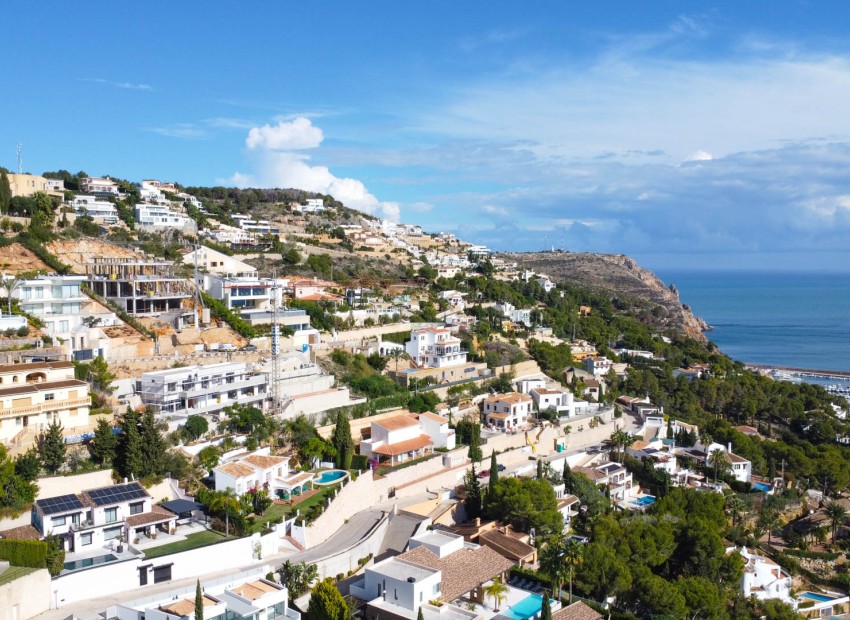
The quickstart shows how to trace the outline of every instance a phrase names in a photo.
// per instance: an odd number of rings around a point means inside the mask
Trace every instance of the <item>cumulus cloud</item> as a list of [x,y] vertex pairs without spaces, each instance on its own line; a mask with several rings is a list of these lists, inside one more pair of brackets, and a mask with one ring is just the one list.
[[319,146],[324,138],[322,130],[314,126],[309,119],[301,117],[289,122],[281,122],[273,126],[266,124],[261,127],[251,127],[246,140],[246,147],[250,150],[262,149],[280,151],[298,150],[315,148]]
[[238,187],[269,187],[294,188],[331,195],[349,207],[396,222],[401,220],[401,206],[396,202],[383,202],[373,195],[359,179],[341,178],[333,174],[327,166],[312,164],[310,156],[303,151],[319,148],[324,139],[323,131],[304,116],[288,121],[281,121],[274,125],[266,124],[260,127],[251,127],[245,141],[246,148],[252,157],[254,171],[250,173],[237,172],[229,180]]

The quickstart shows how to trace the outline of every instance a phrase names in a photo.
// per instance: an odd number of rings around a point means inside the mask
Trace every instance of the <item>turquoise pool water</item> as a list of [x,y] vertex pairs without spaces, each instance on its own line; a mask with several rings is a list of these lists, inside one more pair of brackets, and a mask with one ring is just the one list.
[[73,571],[103,564],[117,560],[116,556],[112,554],[106,554],[108,555],[99,556],[64,563],[64,570],[69,571]]
[[[525,620],[533,617],[541,612],[543,599],[541,595],[532,594],[517,603],[501,612],[502,615],[515,620]],[[550,599],[551,604],[556,602]]]
[[636,506],[641,507],[645,507],[655,502],[656,498],[653,496],[644,496],[639,498],[632,501],[631,503]]
[[816,601],[821,602],[826,602],[835,600],[835,597],[824,595],[807,591],[800,594],[800,598],[805,598]]
[[764,492],[768,492],[771,490],[771,486],[768,484],[760,482],[754,482],[753,484],[753,488],[759,491]]
[[348,472],[341,470],[328,470],[323,472],[315,481],[315,483],[320,484],[331,484],[337,482],[343,478],[348,475]]

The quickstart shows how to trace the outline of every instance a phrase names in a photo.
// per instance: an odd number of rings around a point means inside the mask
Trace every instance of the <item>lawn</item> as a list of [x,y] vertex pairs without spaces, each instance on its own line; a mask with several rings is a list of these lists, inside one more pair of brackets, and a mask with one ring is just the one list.
[[203,531],[188,535],[185,540],[183,540],[144,550],[144,555],[145,559],[149,559],[180,552],[205,546],[228,540],[228,537],[221,533],[213,531]]
[[0,575],[0,586],[11,582],[19,578],[35,572],[41,569],[37,568],[34,568],[11,566]]
[[282,504],[274,504],[262,515],[256,516],[254,524],[249,528],[249,533],[260,532],[264,529],[266,523],[273,523],[279,520],[290,518],[298,509],[303,517],[312,506],[325,502],[324,501],[333,494],[337,485],[322,488],[320,492],[299,503],[294,507]]

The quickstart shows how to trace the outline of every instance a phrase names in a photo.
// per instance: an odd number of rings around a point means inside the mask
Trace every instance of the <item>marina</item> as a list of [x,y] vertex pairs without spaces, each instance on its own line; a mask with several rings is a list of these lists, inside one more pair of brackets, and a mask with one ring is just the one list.
[[809,369],[758,364],[748,364],[747,368],[754,371],[765,373],[776,380],[808,383],[819,385],[831,394],[844,397],[850,400],[850,372],[830,370]]

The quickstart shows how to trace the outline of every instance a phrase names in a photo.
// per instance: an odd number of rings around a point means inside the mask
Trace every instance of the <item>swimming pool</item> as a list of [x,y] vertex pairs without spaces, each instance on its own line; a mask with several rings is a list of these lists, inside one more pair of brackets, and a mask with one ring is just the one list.
[[[541,612],[543,599],[541,595],[532,594],[517,603],[507,608],[501,612],[501,615],[516,620],[525,620],[529,618],[533,618]],[[556,601],[550,599],[551,604]]]
[[802,593],[798,596],[801,598],[808,599],[820,602],[826,602],[835,600],[835,597],[817,593],[807,591]]
[[341,470],[324,470],[318,478],[314,480],[314,483],[318,485],[328,485],[335,484],[348,475],[348,472]]
[[654,496],[646,495],[636,499],[631,502],[634,505],[638,507],[645,507],[650,505],[656,501],[656,499]]
[[772,487],[768,484],[760,482],[754,482],[752,486],[755,489],[762,492],[770,492]]
[[116,556],[112,554],[108,554],[106,555],[67,562],[64,565],[64,570],[69,571],[73,571],[103,564],[117,560]]

